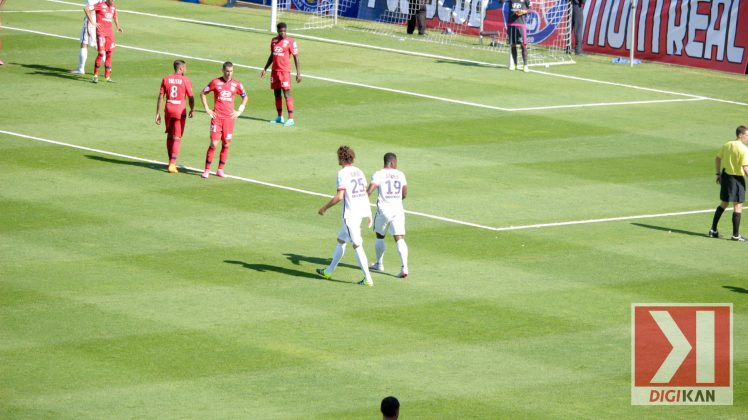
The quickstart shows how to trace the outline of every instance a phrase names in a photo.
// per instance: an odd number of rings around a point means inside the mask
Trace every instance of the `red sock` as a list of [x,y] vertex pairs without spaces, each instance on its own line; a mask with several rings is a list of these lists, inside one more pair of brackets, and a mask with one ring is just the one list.
[[111,74],[112,53],[110,50],[106,55],[105,64],[105,78],[109,78]]
[[279,116],[282,116],[282,98],[280,97],[276,97],[275,99],[275,103],[278,117]]
[[96,59],[95,62],[94,72],[93,74],[94,76],[98,76],[101,63],[102,59],[103,58],[101,54],[98,54]]
[[222,147],[220,154],[219,166],[218,167],[219,170],[224,168],[229,152],[229,145],[225,143]]
[[293,119],[293,111],[294,107],[293,102],[293,98],[291,97],[287,97],[286,100],[286,106],[288,113],[288,117],[289,119]]
[[180,148],[181,140],[182,139],[176,138],[172,141],[172,145],[170,155],[170,163],[173,164],[175,163],[178,157],[179,152]]
[[206,155],[205,170],[209,170],[211,166],[213,158],[214,158],[215,148],[211,145],[208,149]]
[[171,159],[174,142],[174,140],[170,138],[167,138],[166,144],[167,150],[167,154],[170,160],[170,164],[171,163]]

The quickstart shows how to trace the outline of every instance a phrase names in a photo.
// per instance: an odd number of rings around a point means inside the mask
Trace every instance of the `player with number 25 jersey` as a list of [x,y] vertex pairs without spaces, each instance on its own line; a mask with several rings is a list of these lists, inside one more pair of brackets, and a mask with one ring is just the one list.
[[342,223],[337,238],[337,245],[331,262],[326,269],[319,268],[315,271],[325,279],[331,279],[333,273],[344,253],[347,243],[350,242],[353,248],[364,277],[359,284],[368,286],[372,286],[373,282],[368,266],[368,261],[362,246],[361,223],[362,219],[368,219],[368,228],[372,225],[371,209],[368,198],[366,177],[360,169],[354,166],[355,152],[349,146],[340,146],[337,152],[339,165],[343,168],[337,172],[337,184],[336,195],[328,202],[319,209],[318,214],[324,215],[327,210],[343,200]]

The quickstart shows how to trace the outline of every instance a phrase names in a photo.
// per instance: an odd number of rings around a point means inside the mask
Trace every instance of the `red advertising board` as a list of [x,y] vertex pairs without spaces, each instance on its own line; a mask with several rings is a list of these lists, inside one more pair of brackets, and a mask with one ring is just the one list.
[[631,28],[631,18],[635,19],[634,53],[636,58],[744,74],[748,72],[748,21],[748,0],[587,0],[585,6],[585,26],[584,47],[586,51],[625,56],[629,55],[632,35]]

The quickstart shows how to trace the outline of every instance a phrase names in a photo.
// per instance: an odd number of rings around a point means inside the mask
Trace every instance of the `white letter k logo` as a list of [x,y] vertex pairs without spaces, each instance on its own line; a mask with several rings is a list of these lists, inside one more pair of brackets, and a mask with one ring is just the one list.
[[690,352],[692,348],[689,342],[671,316],[667,311],[649,311],[653,318],[672,346],[671,351],[652,379],[650,383],[668,383],[672,378]]

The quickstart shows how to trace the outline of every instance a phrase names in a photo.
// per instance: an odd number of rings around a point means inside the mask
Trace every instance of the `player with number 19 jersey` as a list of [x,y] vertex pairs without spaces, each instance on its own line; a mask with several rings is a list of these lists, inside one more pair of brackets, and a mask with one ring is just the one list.
[[390,168],[385,168],[376,172],[372,177],[371,184],[378,186],[378,191],[377,208],[380,213],[392,215],[404,212],[402,201],[403,195],[403,189],[407,184],[405,175],[401,170]]

